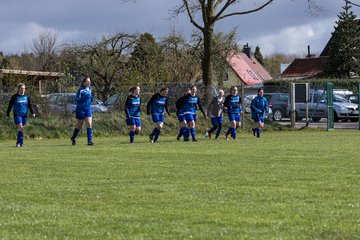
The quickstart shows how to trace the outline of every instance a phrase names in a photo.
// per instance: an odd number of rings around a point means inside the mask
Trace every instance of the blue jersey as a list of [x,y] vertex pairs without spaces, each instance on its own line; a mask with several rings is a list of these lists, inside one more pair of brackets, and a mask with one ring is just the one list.
[[27,111],[28,107],[29,107],[32,114],[34,113],[32,106],[32,104],[29,96],[25,95],[19,95],[18,93],[14,95],[13,95],[9,103],[9,105],[7,111],[7,115],[8,117],[12,108],[14,116],[27,116]]
[[236,114],[240,113],[242,109],[241,102],[241,97],[238,95],[228,95],[225,100],[224,105],[227,109],[227,112],[231,114]]
[[183,112],[186,114],[195,114],[198,108],[198,103],[199,105],[200,100],[197,96],[193,96],[189,94],[185,101],[185,102],[183,106]]
[[178,108],[178,113],[189,114],[196,114],[197,109],[201,109],[200,110],[205,118],[206,117],[205,112],[201,104],[200,99],[200,98],[196,96],[192,96],[191,94],[188,94],[180,98],[176,104],[179,109]]
[[141,100],[139,96],[138,97],[132,96],[134,95],[129,95],[126,101],[125,106],[125,110],[126,116],[127,118],[132,117],[140,117],[140,110]]
[[76,97],[77,109],[91,109],[91,103],[92,99],[91,88],[90,86],[81,85],[76,94]]
[[147,104],[147,112],[148,116],[151,112],[151,114],[158,114],[163,115],[165,110],[170,116],[168,109],[168,99],[166,96],[162,96],[158,93],[157,93],[153,95]]
[[263,116],[264,116],[266,111],[268,111],[269,108],[267,99],[264,97],[262,97],[258,95],[252,100],[251,105],[251,110],[252,118],[253,118],[260,115]]

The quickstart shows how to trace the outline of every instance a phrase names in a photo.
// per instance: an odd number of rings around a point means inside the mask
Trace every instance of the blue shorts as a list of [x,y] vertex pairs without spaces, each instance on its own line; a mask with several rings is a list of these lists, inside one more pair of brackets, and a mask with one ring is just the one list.
[[133,126],[140,127],[141,125],[141,121],[140,117],[130,117],[126,119],[126,122],[127,126]]
[[182,123],[184,121],[186,121],[185,118],[184,114],[179,114],[178,117],[179,122]]
[[254,122],[258,123],[256,122],[264,123],[264,117],[261,113],[261,115],[259,114],[255,114],[257,115],[253,115],[252,118],[254,121]]
[[91,109],[76,109],[76,118],[79,120],[84,120],[85,118],[92,117],[92,113]]
[[240,122],[241,118],[240,117],[240,113],[229,113],[228,116],[229,117],[229,121],[233,121]]
[[188,123],[192,121],[196,122],[196,114],[190,113],[186,113],[188,114],[184,114],[185,118],[185,119]]
[[154,123],[163,123],[164,121],[164,114],[152,114],[152,119]]
[[14,121],[16,125],[20,124],[24,126],[26,125],[27,121],[27,116],[14,116]]
[[221,116],[219,117],[212,117],[211,120],[212,125],[215,126],[223,124],[223,117]]

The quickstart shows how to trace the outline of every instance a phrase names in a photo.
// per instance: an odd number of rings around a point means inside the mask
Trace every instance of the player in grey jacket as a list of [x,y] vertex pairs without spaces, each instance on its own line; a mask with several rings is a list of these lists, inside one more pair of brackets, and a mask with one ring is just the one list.
[[219,89],[218,96],[214,97],[211,102],[209,106],[207,112],[209,117],[211,114],[211,118],[212,128],[210,129],[205,133],[205,137],[207,137],[211,140],[211,135],[216,129],[217,131],[216,132],[215,139],[217,139],[222,131],[223,117],[224,99],[225,101],[224,95],[224,91]]

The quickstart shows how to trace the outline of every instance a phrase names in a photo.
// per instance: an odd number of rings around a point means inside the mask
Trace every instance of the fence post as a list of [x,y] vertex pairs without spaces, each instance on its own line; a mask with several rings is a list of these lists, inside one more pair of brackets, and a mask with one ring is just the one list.
[[360,82],[358,85],[358,105],[359,119],[359,131],[360,129],[360,101],[359,103],[360,97]]
[[294,83],[290,83],[290,103],[291,108],[290,112],[291,122],[291,127],[294,128],[295,128],[296,121],[295,104],[295,85]]
[[334,118],[333,101],[333,83],[327,82],[326,85],[327,106],[327,131],[333,130],[334,128]]

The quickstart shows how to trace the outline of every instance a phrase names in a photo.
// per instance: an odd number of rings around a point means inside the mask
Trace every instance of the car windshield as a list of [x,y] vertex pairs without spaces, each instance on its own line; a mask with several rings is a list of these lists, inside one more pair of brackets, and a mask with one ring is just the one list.
[[350,102],[348,100],[341,96],[337,94],[334,94],[333,97],[333,101],[336,102]]

